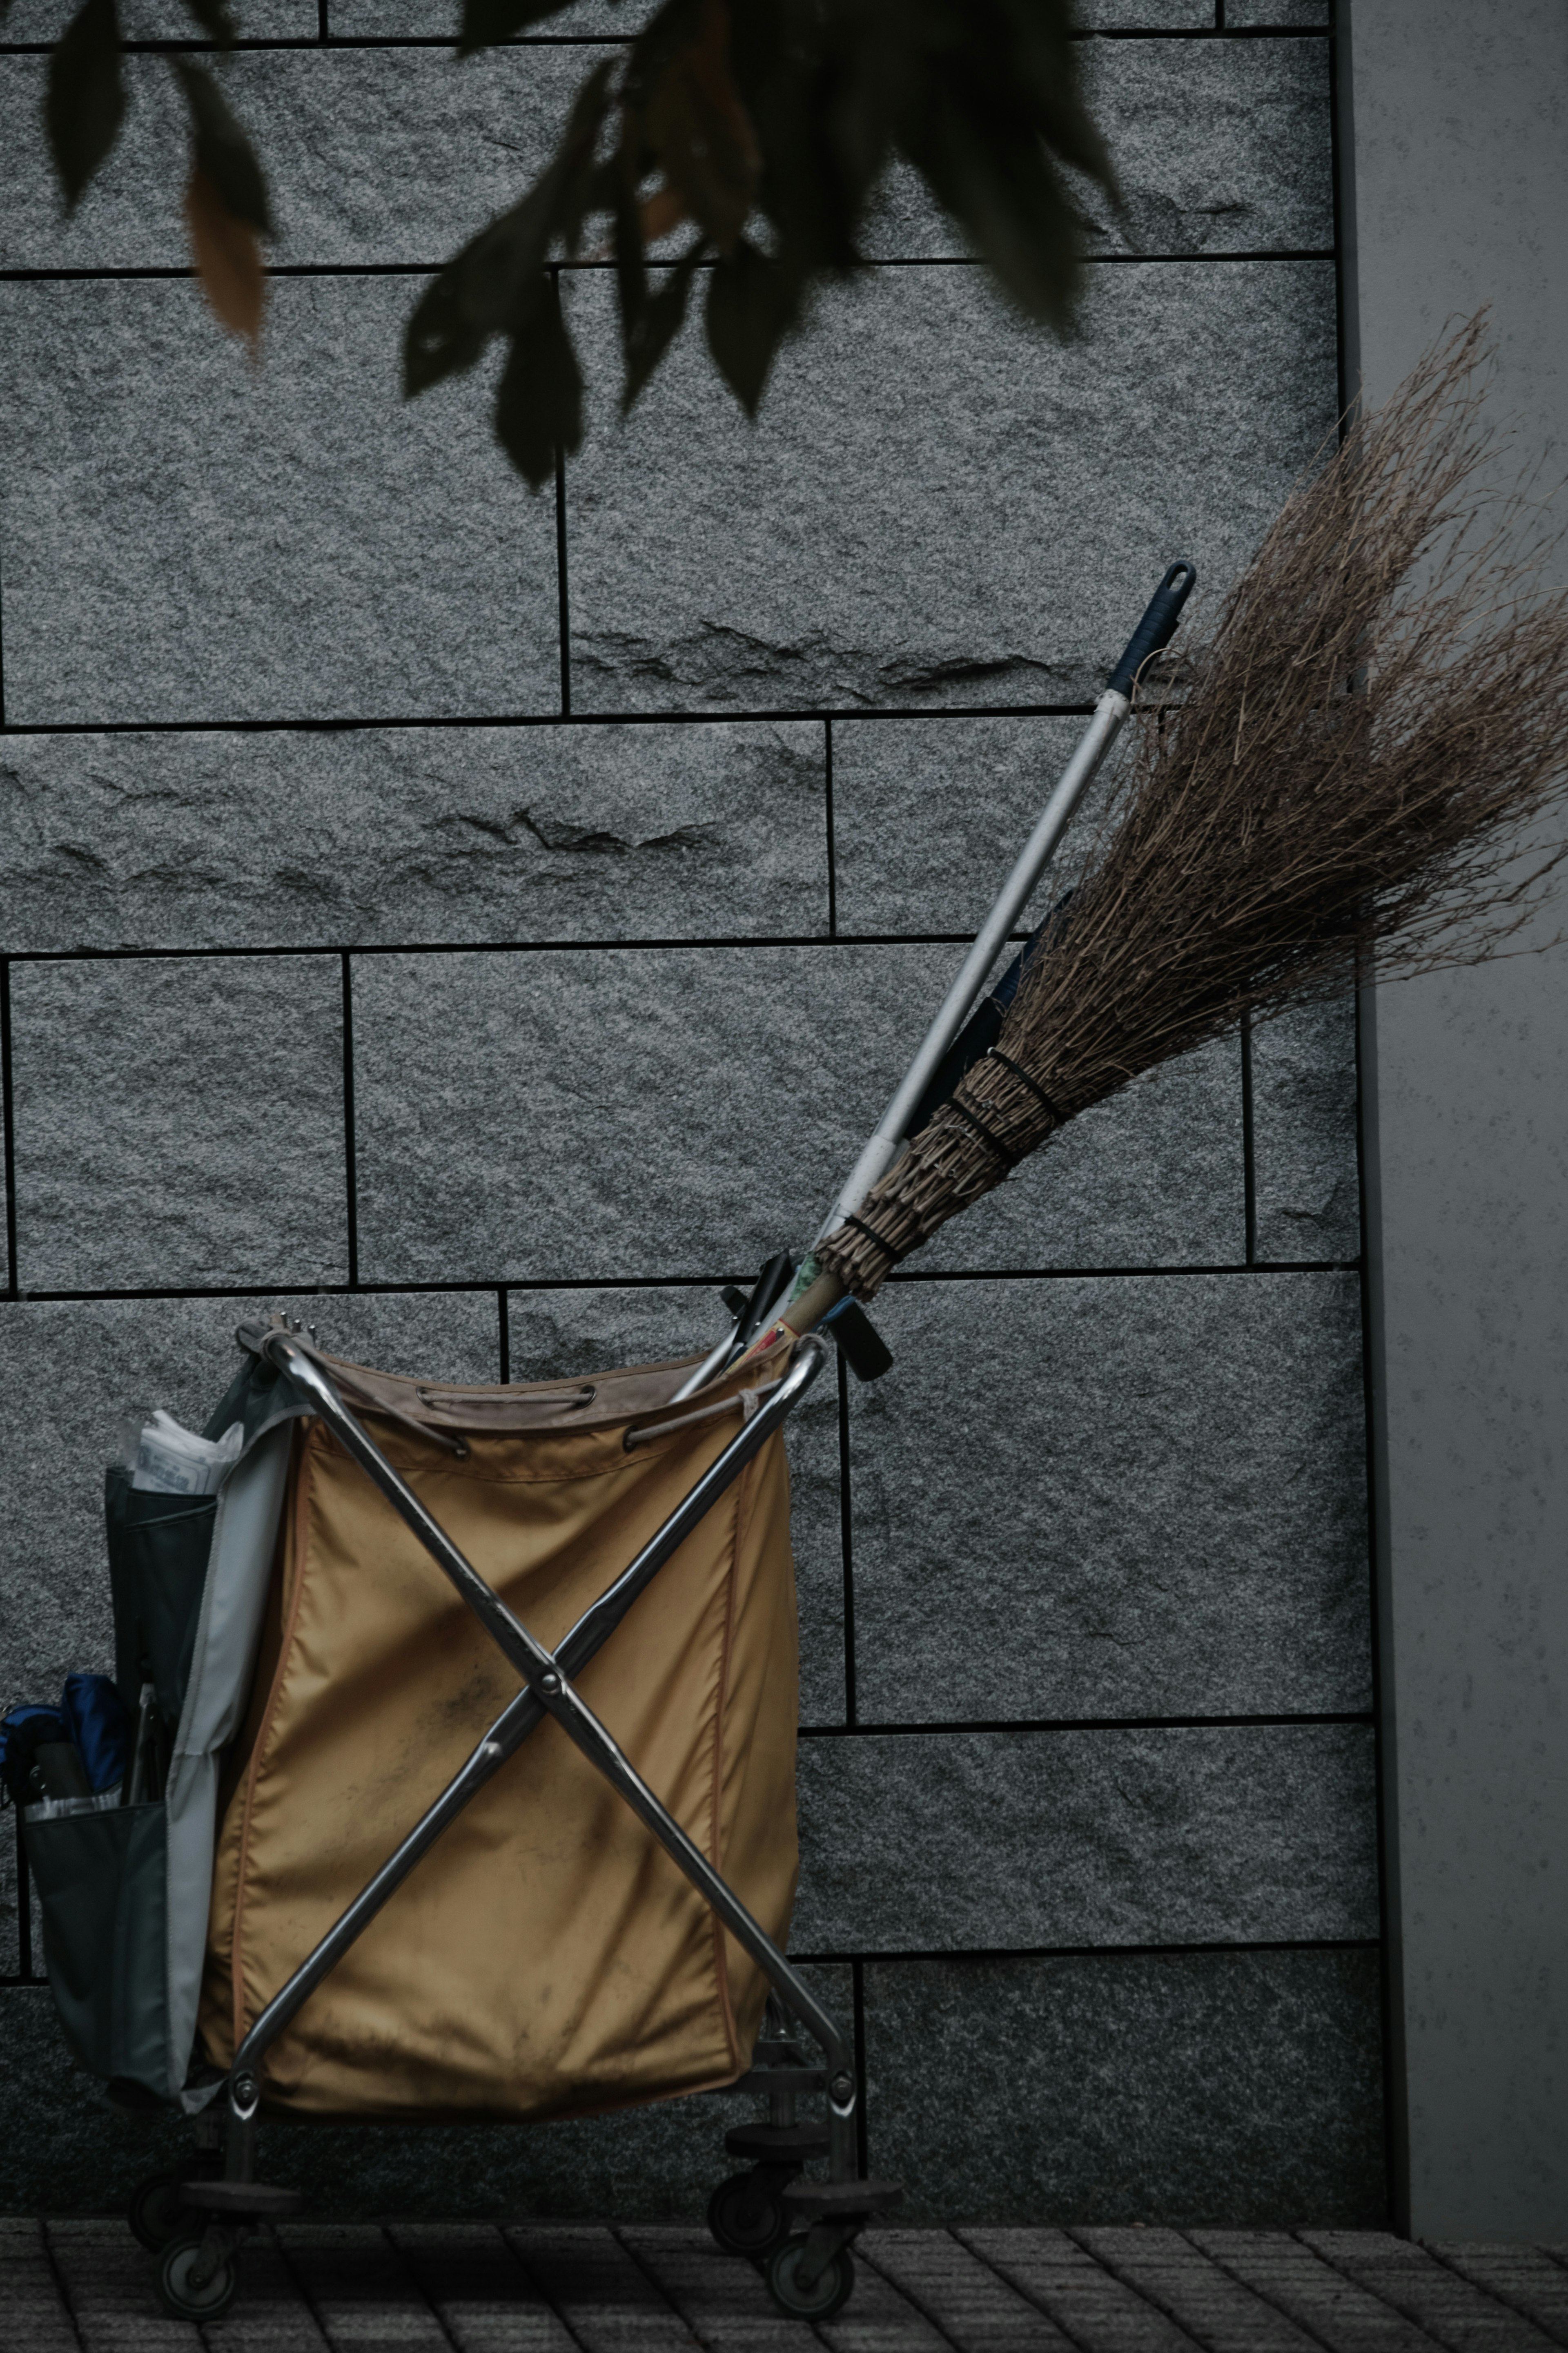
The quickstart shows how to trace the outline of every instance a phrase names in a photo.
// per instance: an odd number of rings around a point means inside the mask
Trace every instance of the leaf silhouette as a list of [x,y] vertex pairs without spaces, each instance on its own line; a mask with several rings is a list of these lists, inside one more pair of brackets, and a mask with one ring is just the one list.
[[51,153],[69,211],[74,211],[84,191],[115,143],[127,105],[121,64],[121,47],[115,0],[85,0],[51,54],[46,97],[46,123]]
[[729,12],[724,0],[695,0],[690,37],[675,47],[648,87],[644,113],[647,140],[663,165],[669,187],[723,253],[732,249],[753,207],[761,177],[761,156],[753,126],[735,88],[729,64]]

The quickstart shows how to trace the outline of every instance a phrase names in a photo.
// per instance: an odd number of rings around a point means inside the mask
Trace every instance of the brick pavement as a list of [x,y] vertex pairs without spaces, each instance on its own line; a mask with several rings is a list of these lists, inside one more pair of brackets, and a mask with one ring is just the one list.
[[1058,2229],[874,2230],[860,2242],[856,2296],[845,2313],[815,2331],[777,2316],[757,2273],[689,2226],[544,2224],[288,2225],[247,2245],[240,2297],[224,2318],[200,2330],[165,2316],[153,2292],[152,2263],[117,2220],[0,2221],[0,2353],[788,2353],[815,2339],[835,2353],[1531,2353],[1568,2345],[1568,2248],[1411,2243],[1377,2232]]

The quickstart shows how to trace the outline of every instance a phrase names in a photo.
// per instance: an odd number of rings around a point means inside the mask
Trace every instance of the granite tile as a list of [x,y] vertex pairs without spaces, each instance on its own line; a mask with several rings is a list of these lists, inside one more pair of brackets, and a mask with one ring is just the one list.
[[233,1332],[240,1319],[279,1306],[317,1325],[322,1345],[339,1355],[440,1380],[494,1381],[499,1378],[497,1303],[493,1293],[313,1295],[282,1291],[257,1297],[6,1303],[0,1306],[0,1421],[8,1437],[0,1463],[0,1516],[10,1535],[0,1586],[0,1643],[7,1699],[54,1697],[71,1670],[104,1671],[111,1662],[112,1637],[103,1533],[102,1475],[124,1411],[161,1404],[189,1425],[200,1427],[238,1368]]
[[[904,2180],[909,2221],[1020,2223],[1262,2221],[1335,2216],[1350,2228],[1384,2221],[1379,1968],[1374,1952],[1268,1952],[872,1964],[865,1971],[870,2154],[874,2169]],[[962,2230],[966,2243],[1077,2338],[1069,2274],[1089,2259],[1038,2247],[1044,2233]]]
[[1077,0],[1074,20],[1080,30],[1090,33],[1110,31],[1173,31],[1213,29],[1215,20],[1215,0]]
[[0,876],[7,950],[70,948],[403,944],[826,931],[825,732],[816,722],[14,735],[0,740]]
[[1379,1933],[1372,1726],[1355,1724],[1035,1731],[942,1731],[899,1736],[861,1733],[803,1741],[798,1764],[803,1870],[792,1940],[811,1955],[1373,1938]]
[[[364,1280],[591,1281],[750,1274],[770,1252],[812,1235],[952,979],[952,947],[838,945],[356,957],[353,967],[360,1268]],[[921,1261],[929,1268],[1153,1263],[1240,1258],[1243,1226],[1239,1094],[1233,1048],[1221,1047],[1099,1109],[935,1240]]]
[[448,385],[405,407],[396,390],[400,336],[410,291],[395,277],[277,280],[261,366],[217,329],[187,280],[15,281],[0,287],[0,393],[12,422],[5,490],[6,715],[11,723],[497,716],[559,709],[559,625],[553,501],[531,498],[489,440],[483,393],[473,384]]
[[1265,1261],[1352,1260],[1361,1248],[1355,1003],[1349,997],[1330,1004],[1301,1008],[1254,1028],[1251,1045],[1257,1256]]
[[1079,339],[1064,345],[1014,321],[977,270],[963,264],[876,270],[821,299],[813,328],[782,355],[758,424],[746,423],[689,336],[626,425],[610,427],[605,406],[614,331],[609,287],[576,281],[571,308],[584,344],[598,420],[570,479],[573,701],[579,709],[938,705],[1093,700],[1163,567],[1178,553],[1195,561],[1211,612],[1333,420],[1336,402],[1332,266],[1321,262],[1193,263],[1092,267]]
[[353,967],[361,1271],[373,1281],[449,1277],[465,1264],[513,1281],[750,1275],[767,1255],[819,1223],[829,1171],[849,1164],[885,1091],[876,1023],[891,1026],[918,976],[920,951],[758,947],[356,958]]
[[[284,266],[438,263],[522,192],[552,154],[576,88],[593,68],[593,52],[578,48],[508,48],[460,61],[442,49],[238,51],[217,69],[223,88],[252,138],[266,172],[277,232],[268,258]],[[0,57],[0,265],[37,269],[185,266],[190,259],[183,206],[190,141],[184,100],[162,57],[127,58],[131,109],[119,143],[72,216],[63,215],[44,142],[41,100],[48,60],[41,56]]]
[[[47,1989],[0,1987],[0,2029],[6,2055],[8,2110],[14,2123],[0,2152],[0,2202],[8,2212],[114,2214],[142,2178],[178,2162],[191,2145],[188,2130],[163,2114],[129,2114],[112,2107],[98,2083],[74,2065],[60,2034]],[[151,2289],[150,2267],[121,2221],[109,2227],[140,2261],[146,2284]]]
[[[320,22],[318,0],[243,0],[232,12],[246,41],[316,41]],[[164,40],[194,41],[201,37],[183,0],[120,0],[117,11],[123,40],[136,42]],[[13,0],[5,19],[0,51],[19,44],[55,41],[76,14],[79,0]]]
[[45,963],[13,966],[11,987],[19,1280],[27,1292],[343,1281],[347,1272],[341,965],[336,958],[226,957]]
[[1240,1264],[1245,1251],[1245,1181],[1239,1048],[1223,1039],[1144,1075],[1077,1118],[994,1189],[946,1225],[908,1263],[920,1274],[1074,1268]]
[[[727,1327],[727,1310],[706,1287],[644,1287],[618,1289],[594,1287],[508,1292],[510,1377],[515,1381],[567,1377],[706,1351]],[[845,1722],[845,1601],[837,1364],[827,1366],[784,1428],[791,1473],[791,1532],[795,1562],[800,1623],[801,1718],[806,1725],[837,1725]]]
[[[456,40],[461,18],[460,0],[329,0],[331,34],[334,39],[382,39]],[[549,47],[552,42],[598,39],[625,44],[643,20],[622,0],[569,0],[519,37],[515,46],[530,48]]]
[[1226,0],[1225,21],[1227,31],[1264,28],[1314,28],[1326,33],[1331,29],[1331,0]]
[[[1122,39],[1082,43],[1083,99],[1107,142],[1123,199],[1120,210],[1088,175],[1068,174],[1091,250],[1164,256],[1213,253],[1327,250],[1333,243],[1327,42],[1236,42]],[[956,223],[942,213],[910,167],[899,165],[890,175],[862,243],[869,258],[951,258],[968,250]]]
[[[840,934],[928,933],[966,935],[977,932],[1088,725],[1087,718],[997,715],[845,717],[832,723],[836,917]],[[1056,897],[1074,883],[1095,835],[1113,768],[1109,765],[1075,818],[1026,915],[1025,926],[1038,922]],[[1139,616],[1130,607],[1125,631],[1130,636]]]
[[1237,1274],[1026,1282],[896,1283],[879,1320],[898,1357],[891,1374],[849,1398],[858,1707],[862,1724],[1359,1710],[1372,1705],[1359,1293],[1353,1276]]
[[[760,2104],[751,2095],[720,2093],[659,2103],[600,2117],[541,2125],[357,2126],[267,2119],[259,2141],[268,2178],[302,2190],[313,2220],[490,2218],[533,2217],[701,2220],[710,2190],[735,2168],[722,2147],[726,2129],[758,2118]],[[47,1989],[0,1989],[0,2029],[7,2056],[10,2128],[0,2160],[0,2201],[11,2211],[114,2212],[141,2179],[180,2159],[189,2135],[162,2116],[131,2116],[111,2107],[96,2081],[73,2066],[59,2033]],[[853,2012],[849,1969],[836,1966],[809,1972],[820,1996],[847,2029]]]

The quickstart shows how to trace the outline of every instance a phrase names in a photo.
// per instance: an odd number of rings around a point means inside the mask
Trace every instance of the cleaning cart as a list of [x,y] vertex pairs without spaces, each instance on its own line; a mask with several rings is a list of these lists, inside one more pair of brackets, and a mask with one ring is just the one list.
[[[563,2119],[724,2087],[757,2093],[765,2113],[725,2136],[739,2169],[715,2190],[708,2219],[721,2246],[759,2262],[784,2313],[826,2320],[851,2294],[854,2239],[901,2190],[861,2172],[853,2042],[785,1953],[798,1865],[795,1802],[797,1639],[784,1427],[837,1346],[861,1378],[891,1361],[858,1305],[844,1297],[802,1329],[811,1253],[771,1260],[707,1355],[572,1380],[463,1388],[347,1363],[282,1315],[239,1326],[240,1371],[198,1439],[155,1417],[108,1473],[106,1504],[117,1666],[94,1700],[110,1730],[89,1776],[68,1711],[15,1710],[5,1732],[59,2020],[73,2053],[122,2106],[184,2112],[194,2128],[191,2162],[137,2190],[131,2225],[157,2257],[162,2299],[181,2318],[212,2320],[233,2300],[242,2236],[300,2204],[261,2164],[269,2115],[391,2122]],[[1025,957],[981,1004],[981,992],[1127,710],[1137,669],[1172,634],[1193,574],[1173,565],[828,1225],[849,1219],[905,1137],[988,1044]]]

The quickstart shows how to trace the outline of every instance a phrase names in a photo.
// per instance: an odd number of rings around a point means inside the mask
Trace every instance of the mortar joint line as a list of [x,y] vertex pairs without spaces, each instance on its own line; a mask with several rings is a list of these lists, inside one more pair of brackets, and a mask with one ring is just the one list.
[[346,947],[340,951],[342,1002],[342,1106],[345,1198],[345,1235],[349,1289],[359,1288],[358,1192],[353,988],[353,956]]
[[952,2233],[958,2242],[1003,2285],[1020,2297],[1082,2353],[1104,2353],[1099,2340],[1087,2338],[1021,2282],[1014,2278],[980,2246],[975,2245],[963,2226],[956,2226]]
[[426,2292],[417,2269],[396,2238],[394,2230],[381,2224],[376,2226],[382,2240],[414,2292],[414,2296],[430,2316],[443,2342],[455,2353],[465,2353],[462,2340],[455,2335],[438,2304]]
[[15,1098],[11,982],[11,958],[0,956],[0,1172],[5,1190],[5,1230],[8,1263],[5,1296],[13,1301],[20,1299],[18,1223],[15,1137]]
[[[1437,2243],[1420,2238],[1415,2242],[1436,2263],[1463,2284],[1515,2314],[1558,2345],[1568,2344],[1568,2338],[1559,2330],[1553,2330],[1504,2289],[1470,2279]],[[1550,2250],[1537,2246],[1532,2251],[1547,2253],[1550,2260]]]
[[858,1681],[855,1610],[853,1497],[847,1366],[840,1352],[836,1362],[841,1556],[845,1729],[854,1728],[858,1723]]
[[1218,2353],[1215,2348],[1179,2315],[1163,2294],[1129,2275],[1110,2255],[1086,2242],[1086,2232],[1095,2225],[1064,2225],[1066,2235],[1110,2278],[1143,2305],[1160,2312],[1188,2343],[1202,2349],[1202,2353]]
[[722,2339],[716,2340],[700,2326],[698,2319],[682,2306],[667,2288],[638,2248],[626,2238],[624,2224],[611,2223],[606,2226],[611,2239],[651,2289],[664,2309],[689,2331],[694,2338],[712,2353],[727,2353]]
[[[855,2253],[900,2300],[915,2311],[954,2353],[971,2353],[971,2348],[944,2325],[932,2306],[914,2289],[896,2279],[875,2259],[873,2233],[866,2232],[856,2242]],[[866,2163],[863,2157],[860,2161],[864,2171]]]
[[1377,2283],[1375,2277],[1359,2274],[1348,2268],[1331,2253],[1312,2243],[1305,2235],[1305,2227],[1297,2227],[1289,2232],[1290,2237],[1333,2276],[1397,2316],[1436,2346],[1443,2343],[1425,2324],[1416,2319]]
[[85,2347],[85,2340],[65,2274],[53,2243],[47,2220],[39,2220],[39,2235],[45,2263],[54,2284],[60,2306],[79,2347]]
[[835,794],[833,716],[827,712],[823,718],[825,758],[826,837],[827,905],[827,935],[830,940],[837,937],[836,811]]
[[[500,2234],[510,2254],[538,2299],[552,2315],[572,2344],[581,2348],[581,2353],[595,2353],[554,2295],[551,2294],[516,2242],[517,2225],[501,2224]],[[606,2226],[606,2235],[614,2240],[616,2233]]]
[[[1279,2295],[1243,2277],[1221,2256],[1212,2255],[1208,2258],[1226,2276],[1233,2280],[1244,2292],[1256,2296],[1304,2335],[1323,2348],[1323,2353],[1343,2353],[1342,2341],[1337,2343],[1280,2299]],[[1192,2233],[1184,2230],[1180,2235],[1191,2241]],[[1315,2254],[1316,2250],[1307,2249],[1309,2254]],[[1208,2251],[1199,2248],[1197,2252],[1206,2254]],[[1282,2232],[1281,2236],[1292,2236]]]
[[852,2028],[857,2079],[857,2157],[862,2177],[869,2177],[869,2132],[867,2043],[864,1975],[866,1962],[858,1955],[851,1959]]
[[1239,1027],[1239,1050],[1244,1202],[1244,1257],[1248,1270],[1258,1265],[1258,1202],[1255,1112],[1255,1082],[1251,1013],[1244,1009]]

